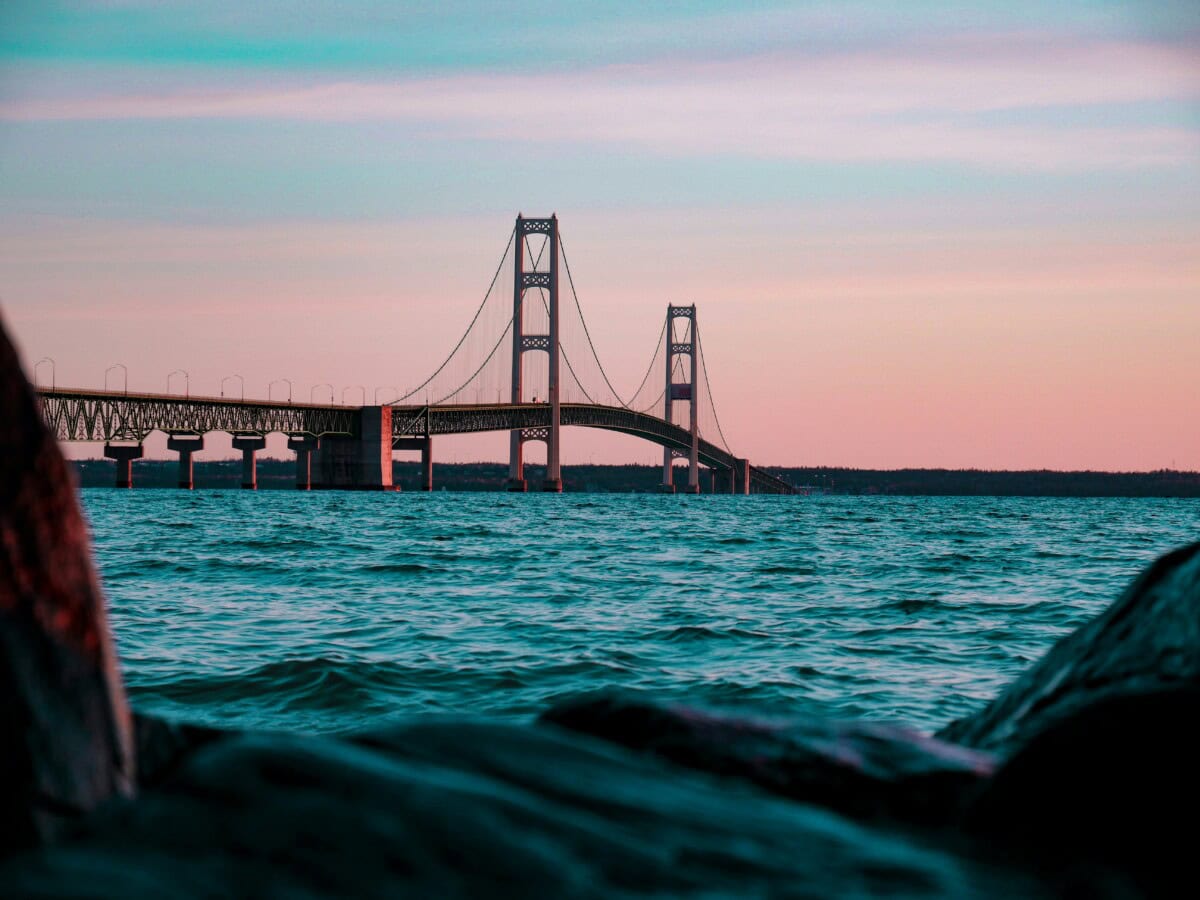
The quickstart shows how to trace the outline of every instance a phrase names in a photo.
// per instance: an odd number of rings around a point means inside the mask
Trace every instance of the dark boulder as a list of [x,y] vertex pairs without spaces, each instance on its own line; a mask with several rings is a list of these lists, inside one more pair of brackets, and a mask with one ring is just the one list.
[[167,778],[197,749],[220,738],[233,736],[233,732],[210,727],[172,721],[151,715],[134,713],[132,717],[137,764],[137,780],[139,786],[154,786]]
[[781,721],[754,719],[674,705],[661,705],[630,694],[599,694],[560,704],[544,713],[540,720],[650,754],[681,766],[744,780],[772,793],[798,801],[814,803],[862,820],[894,820],[930,826],[955,824],[978,785],[991,774],[995,764],[991,755],[958,747],[900,727],[870,722],[842,722],[810,718]]
[[1096,897],[1095,887],[1105,885],[1108,892],[1100,896],[1193,896],[1195,875],[1194,832],[1189,825],[1200,805],[1200,740],[1195,724],[1200,718],[1200,689],[1195,688],[1108,696],[1049,725],[1018,750],[987,784],[967,815],[967,831],[1027,866],[1032,864],[1064,893]]
[[160,786],[144,790],[136,801],[98,814],[88,835],[0,865],[6,897],[50,896],[195,897],[204,896],[391,897],[528,896],[605,898],[647,896],[937,897],[1043,897],[1041,885],[1018,869],[994,867],[894,830],[861,825],[813,806],[788,802],[745,785],[681,769],[588,737],[545,726],[439,720],[398,726],[353,740],[251,735],[220,739],[196,750]]
[[1077,714],[1093,704],[1126,695],[1200,687],[1200,544],[1193,544],[1163,556],[1137,578],[1118,600],[1101,614],[1058,642],[1047,654],[985,708],[942,729],[937,736],[944,740],[1008,756],[1028,745],[1038,733]]
[[86,527],[78,507],[74,481],[53,437],[44,427],[35,397],[21,371],[16,353],[0,326],[0,851],[45,841],[107,799],[131,792],[134,769],[130,722],[100,590],[91,559]]

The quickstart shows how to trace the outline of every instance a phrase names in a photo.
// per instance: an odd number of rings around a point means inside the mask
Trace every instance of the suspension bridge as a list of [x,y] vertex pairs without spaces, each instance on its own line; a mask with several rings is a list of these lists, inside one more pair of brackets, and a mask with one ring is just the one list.
[[[628,398],[618,394],[596,351],[570,271],[556,216],[534,219],[519,215],[484,298],[450,353],[426,379],[385,405],[344,405],[262,400],[38,386],[44,419],[61,441],[104,441],[104,455],[116,461],[116,485],[133,486],[133,461],[144,456],[143,440],[154,431],[168,435],[168,448],[179,454],[179,487],[193,487],[192,457],[211,432],[228,432],[243,455],[243,488],[256,488],[256,453],[265,448],[266,434],[283,433],[295,454],[297,488],[391,489],[393,453],[420,452],[425,490],[433,490],[433,437],[493,431],[510,432],[508,491],[528,490],[523,450],[529,441],[546,444],[544,491],[562,491],[560,429],[570,426],[604,429],[640,437],[663,447],[663,491],[676,491],[676,460],[686,461],[685,492],[700,493],[702,467],[708,470],[710,490],[737,493],[794,493],[791,485],[731,451],[713,402],[695,305],[669,306],[642,381]],[[560,271],[565,274],[571,302],[560,304]],[[533,364],[527,354],[545,354],[545,364]],[[511,267],[511,291],[501,279]]]

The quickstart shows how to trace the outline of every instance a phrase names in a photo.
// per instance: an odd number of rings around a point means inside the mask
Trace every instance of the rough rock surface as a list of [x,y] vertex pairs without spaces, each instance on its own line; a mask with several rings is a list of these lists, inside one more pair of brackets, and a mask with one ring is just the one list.
[[352,741],[251,735],[221,739],[198,750],[173,776],[135,801],[97,817],[88,836],[0,866],[8,897],[50,896],[70,885],[73,896],[285,896],[320,897],[574,896],[1021,897],[1040,897],[1039,884],[1018,869],[1001,869],[895,831],[864,827],[812,805],[791,803],[745,786],[676,768],[621,748],[549,727],[437,720],[407,724]]
[[631,694],[601,694],[562,704],[545,712],[540,720],[652,754],[681,766],[745,780],[772,793],[795,800],[818,804],[859,819],[935,825],[954,825],[980,785],[992,773],[996,761],[988,754],[957,747],[900,727],[868,722],[838,722],[812,718],[784,721],[756,720],[677,706],[659,705]]
[[1082,711],[1089,705],[1126,694],[1200,687],[1200,542],[1167,554],[1142,573],[1110,608],[1063,639],[992,702],[977,713],[954,722],[936,734],[942,740],[1007,756],[1029,743],[1039,732]]
[[74,482],[53,438],[43,426],[37,402],[20,369],[15,350],[0,327],[0,798],[0,849],[25,846],[54,837],[73,820],[106,799],[132,790],[133,764],[130,723],[100,590],[91,561],[86,528],[77,504]]
[[968,813],[967,831],[993,846],[1003,847],[1010,857],[1062,880],[1081,870],[1092,873],[1092,882],[1106,884],[1112,897],[1116,886],[1123,886],[1128,896],[1195,896],[1194,856],[1195,830],[1190,826],[1200,802],[1200,740],[1195,723],[1200,719],[1200,689],[1185,688],[1167,691],[1110,695],[1054,722],[1021,747],[988,783]]

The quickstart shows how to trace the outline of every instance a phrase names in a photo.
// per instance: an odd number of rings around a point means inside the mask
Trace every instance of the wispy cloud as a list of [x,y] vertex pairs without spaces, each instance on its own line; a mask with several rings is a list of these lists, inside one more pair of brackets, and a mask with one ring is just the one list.
[[[1185,162],[1200,159],[1200,138],[1189,122],[1074,125],[1037,116],[1023,123],[1020,112],[1171,101],[1187,110],[1200,101],[1200,65],[1190,53],[1159,44],[1108,41],[1052,42],[1028,34],[940,42],[937,46],[813,55],[763,54],[711,63],[657,63],[600,67],[571,73],[478,75],[378,80],[308,81],[289,85],[248,83],[237,88],[148,90],[133,84],[104,96],[13,99],[0,103],[0,118],[10,121],[219,118],[345,122],[386,121],[409,127],[414,137],[618,145],[669,155],[718,154],[820,160],[918,160],[961,161],[996,167],[1124,166]],[[1011,112],[1000,123],[984,114]]]

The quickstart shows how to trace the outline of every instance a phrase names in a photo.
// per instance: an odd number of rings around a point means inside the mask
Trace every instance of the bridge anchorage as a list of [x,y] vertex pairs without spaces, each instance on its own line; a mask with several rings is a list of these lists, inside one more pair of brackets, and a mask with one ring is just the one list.
[[[730,451],[714,406],[695,305],[668,305],[663,327],[639,387],[627,399],[615,390],[594,346],[574,283],[556,217],[532,218],[519,215],[493,279],[464,334],[438,368],[418,386],[385,405],[352,406],[272,400],[192,395],[185,380],[184,395],[47,387],[37,389],[46,422],[62,441],[103,441],[105,457],[115,460],[117,486],[133,486],[133,462],[143,456],[143,440],[154,431],[168,435],[168,448],[179,454],[179,487],[193,487],[192,458],[211,432],[229,432],[243,459],[242,488],[257,488],[256,459],[270,433],[285,434],[296,461],[297,489],[393,490],[392,459],[396,452],[420,452],[422,490],[433,490],[433,439],[439,435],[508,431],[509,439],[508,491],[526,491],[524,446],[532,440],[546,445],[546,471],[542,491],[562,492],[561,432],[567,426],[603,429],[636,436],[663,447],[663,491],[675,491],[675,459],[687,460],[686,492],[700,493],[704,466],[712,492],[727,486],[729,493],[795,493],[792,486]],[[497,287],[511,255],[512,293]],[[546,366],[531,364],[528,353],[546,354]],[[686,403],[686,422],[675,421]]]

